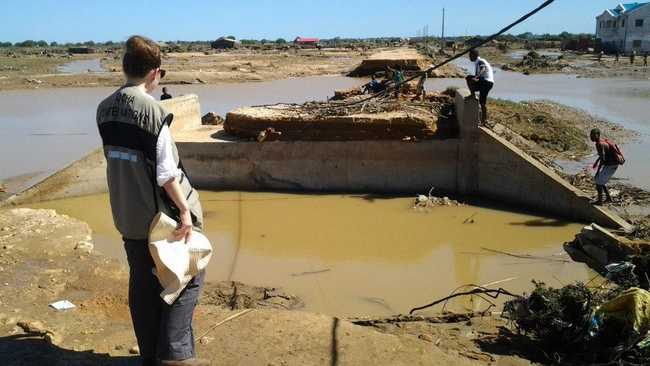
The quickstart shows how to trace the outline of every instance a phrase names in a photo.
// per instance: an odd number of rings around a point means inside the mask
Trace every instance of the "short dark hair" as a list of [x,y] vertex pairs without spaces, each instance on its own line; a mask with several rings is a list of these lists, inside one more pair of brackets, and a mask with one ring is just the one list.
[[151,70],[161,67],[161,55],[160,46],[149,38],[136,35],[128,39],[125,46],[125,53],[123,59],[123,71],[128,77],[141,78],[145,77]]
[[479,50],[475,48],[474,48],[470,50],[470,56],[473,56],[478,57],[479,55]]
[[597,128],[593,128],[590,133],[590,136],[599,136],[601,135],[601,131]]

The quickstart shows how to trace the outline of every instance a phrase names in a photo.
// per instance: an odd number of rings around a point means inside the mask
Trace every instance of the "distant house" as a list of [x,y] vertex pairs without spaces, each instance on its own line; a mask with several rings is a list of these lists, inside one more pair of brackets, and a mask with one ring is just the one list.
[[233,38],[221,37],[220,38],[216,40],[211,43],[211,47],[214,49],[229,49],[238,48],[241,46],[241,42]]
[[635,3],[621,3],[615,8],[605,10],[601,15],[597,17],[596,34],[597,43],[604,51],[612,53],[614,52],[629,53],[636,51],[640,53],[650,52],[650,2],[641,3],[637,2]]
[[320,42],[320,39],[316,38],[310,38],[298,37],[294,40],[294,44],[297,46],[304,47],[318,47]]

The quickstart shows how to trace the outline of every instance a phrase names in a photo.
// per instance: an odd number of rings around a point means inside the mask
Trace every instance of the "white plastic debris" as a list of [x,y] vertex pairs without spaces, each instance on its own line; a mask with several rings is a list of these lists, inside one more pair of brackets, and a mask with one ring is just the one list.
[[67,300],[62,300],[50,304],[49,306],[55,309],[60,311],[72,309],[76,307],[74,304]]

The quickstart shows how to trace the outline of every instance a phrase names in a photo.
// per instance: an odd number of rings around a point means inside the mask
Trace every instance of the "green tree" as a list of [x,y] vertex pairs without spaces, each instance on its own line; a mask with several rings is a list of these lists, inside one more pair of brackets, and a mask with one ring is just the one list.
[[526,32],[526,33],[519,34],[517,37],[519,38],[526,39],[530,39],[534,38],[534,34],[530,32]]
[[231,35],[230,35],[225,38],[236,40],[236,37]]
[[83,43],[84,46],[88,46],[90,47],[95,46],[95,42],[93,41],[87,41]]
[[59,44],[55,41],[53,41],[50,43],[50,47],[57,47],[58,45]]
[[34,47],[36,44],[36,42],[32,40],[25,40],[25,41],[17,43],[16,46],[21,47]]
[[47,47],[48,45],[48,43],[47,42],[43,40],[38,40],[40,41],[36,42],[36,46],[41,47]]
[[275,42],[277,44],[286,44],[287,42],[286,40],[282,38],[278,38]]
[[0,48],[5,48],[12,47],[13,44],[10,42],[0,42]]

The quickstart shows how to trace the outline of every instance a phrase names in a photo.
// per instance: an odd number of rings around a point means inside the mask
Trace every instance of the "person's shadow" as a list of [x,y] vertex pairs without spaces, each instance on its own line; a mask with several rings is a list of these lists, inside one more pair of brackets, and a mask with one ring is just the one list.
[[139,357],[112,357],[107,354],[100,354],[89,351],[76,351],[60,348],[50,344],[41,337],[31,335],[22,334],[9,336],[0,337],[0,365],[7,366],[122,366],[134,366],[139,365]]

